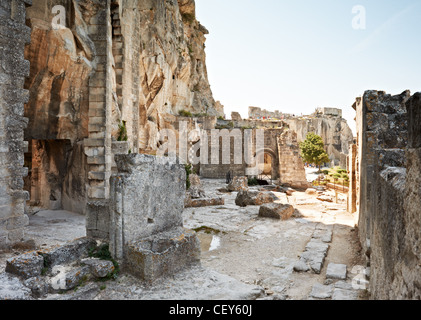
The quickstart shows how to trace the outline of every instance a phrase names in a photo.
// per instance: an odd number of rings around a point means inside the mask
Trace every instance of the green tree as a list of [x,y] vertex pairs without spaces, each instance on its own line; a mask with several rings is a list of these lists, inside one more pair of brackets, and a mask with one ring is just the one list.
[[313,164],[319,167],[319,173],[320,171],[320,166],[324,163],[326,163],[330,161],[329,157],[325,150],[324,146],[324,142],[320,136],[313,133],[309,133],[306,137],[306,139],[304,142],[300,143],[301,155],[304,161],[310,164]]

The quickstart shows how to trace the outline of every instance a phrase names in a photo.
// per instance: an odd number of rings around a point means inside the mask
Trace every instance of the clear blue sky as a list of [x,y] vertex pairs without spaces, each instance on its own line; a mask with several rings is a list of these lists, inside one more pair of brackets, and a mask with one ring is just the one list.
[[[421,0],[240,0],[196,0],[197,18],[211,32],[207,37],[206,48],[208,73],[214,98],[224,104],[227,117],[234,111],[239,111],[245,118],[251,105],[271,110],[279,110],[286,113],[309,114],[317,107],[335,107],[344,109],[344,115],[353,129],[355,113],[351,107],[357,96],[370,89],[381,90],[397,95],[408,88],[413,93],[421,90]],[[351,11],[355,5],[363,5],[366,11],[366,30],[354,30],[352,23],[357,14]]]

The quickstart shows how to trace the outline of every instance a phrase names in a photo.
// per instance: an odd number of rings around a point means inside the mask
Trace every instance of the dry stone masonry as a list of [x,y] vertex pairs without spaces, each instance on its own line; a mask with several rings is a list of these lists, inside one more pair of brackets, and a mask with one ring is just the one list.
[[24,237],[24,227],[29,223],[28,218],[24,213],[25,203],[28,198],[28,193],[23,190],[23,178],[28,174],[28,169],[24,167],[24,153],[28,146],[24,139],[24,130],[28,123],[28,119],[24,117],[24,104],[28,102],[28,91],[24,89],[25,77],[29,76],[29,63],[23,55],[25,46],[30,43],[30,28],[25,24],[26,8],[33,2],[29,0],[18,0],[16,1],[0,1],[0,8],[0,169],[1,175],[0,180],[0,248],[21,241]]
[[420,287],[421,282],[419,242],[420,222],[420,143],[421,139],[420,128],[420,92],[411,96],[409,91],[393,96],[381,91],[368,91],[353,104],[357,114],[357,129],[358,135],[356,151],[350,154],[349,165],[356,183],[352,183],[349,195],[349,211],[357,211],[360,238],[367,257],[367,264],[370,268],[370,292],[373,299],[419,299],[421,294]]

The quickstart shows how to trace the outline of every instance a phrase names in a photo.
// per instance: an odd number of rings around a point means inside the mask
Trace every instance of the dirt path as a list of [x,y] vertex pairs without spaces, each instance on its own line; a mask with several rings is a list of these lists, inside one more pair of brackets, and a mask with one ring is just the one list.
[[[336,297],[358,299],[364,291],[357,291],[352,289],[353,279],[359,274],[350,272],[362,263],[356,232],[354,228],[354,217],[346,212],[345,207],[344,196],[339,196],[339,204],[320,201],[316,199],[316,195],[308,195],[303,192],[295,192],[289,198],[284,194],[276,193],[282,200],[294,205],[296,209],[294,217],[286,221],[258,218],[259,206],[238,207],[235,203],[236,193],[219,193],[218,189],[226,186],[225,181],[219,180],[203,180],[206,195],[224,196],[225,205],[221,206],[185,209],[183,213],[184,224],[186,228],[199,230],[198,234],[202,248],[201,266],[186,270],[174,276],[160,280],[152,286],[147,286],[129,275],[121,275],[118,280],[105,283],[89,283],[75,291],[60,295],[51,294],[42,299],[127,300],[217,300],[290,299],[295,300],[320,298],[326,289],[329,293],[323,298],[332,299],[338,290]],[[43,211],[32,217],[27,232],[28,236],[35,240],[37,248],[60,244],[85,235],[84,224],[84,217],[61,211],[57,212]],[[320,274],[294,271],[294,267],[309,243],[321,231],[330,235],[327,254]],[[326,279],[328,263],[345,264],[348,272],[346,281],[341,281]],[[0,254],[0,267],[3,272],[6,259],[23,251],[18,248],[12,252]],[[5,290],[0,283],[0,299]],[[13,287],[16,294],[16,287],[14,283]]]
[[[283,221],[262,218],[258,218],[259,207],[250,206],[245,208],[241,208],[235,205],[236,192],[224,195],[226,205],[213,208],[185,209],[185,222],[186,226],[194,229],[201,228],[211,233],[199,232],[199,237],[205,245],[202,249],[202,265],[228,275],[244,283],[261,285],[264,289],[268,297],[294,299],[308,299],[315,283],[324,284],[326,279],[326,270],[329,263],[346,264],[348,272],[348,284],[352,283],[352,278],[357,274],[350,274],[354,267],[361,264],[359,248],[354,225],[354,217],[346,212],[346,204],[344,195],[338,195],[340,204],[318,201],[315,195],[308,195],[303,192],[294,192],[292,196],[288,198],[288,202],[294,205],[301,217]],[[294,272],[293,267],[301,255],[316,229],[322,226],[332,230],[332,237],[327,255],[320,274]],[[215,193],[217,189],[222,186],[224,181],[204,180],[205,192],[209,194]],[[219,246],[209,249],[212,238]]]

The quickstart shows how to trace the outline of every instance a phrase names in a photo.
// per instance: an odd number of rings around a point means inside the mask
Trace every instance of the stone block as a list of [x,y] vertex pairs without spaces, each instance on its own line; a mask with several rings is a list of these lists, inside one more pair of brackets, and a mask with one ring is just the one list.
[[49,284],[41,277],[34,277],[29,279],[28,279],[23,282],[24,285],[31,290],[32,294],[35,298],[40,298],[45,296],[48,292],[49,288]]
[[23,278],[24,279],[28,279],[34,277],[40,276],[44,267],[44,259],[41,255],[36,252],[31,252],[12,258],[11,258],[6,261],[6,267],[5,271]]
[[334,289],[332,285],[323,285],[318,283],[314,285],[310,294],[310,297],[318,299],[327,299],[332,297],[333,291]]
[[259,212],[259,217],[276,219],[285,220],[289,219],[293,214],[294,212],[294,207],[291,205],[287,204],[269,203],[271,204],[266,204],[261,206]]
[[213,206],[224,205],[225,203],[224,199],[222,197],[208,198],[201,198],[193,199],[188,195],[186,195],[185,202],[185,208],[193,208],[204,207]]
[[168,232],[158,234],[145,239],[133,242],[128,245],[127,252],[127,258],[124,265],[125,270],[144,281],[152,283],[159,278],[172,275],[189,266],[200,264],[200,243],[195,233],[186,229],[179,228]]
[[248,181],[247,177],[234,177],[232,181],[229,183],[228,188],[227,186],[228,191],[233,192],[244,191],[248,190]]
[[327,268],[326,277],[327,278],[329,279],[346,280],[347,276],[347,266],[343,264],[338,264],[330,263]]
[[332,300],[339,300],[343,301],[348,300],[358,300],[358,292],[353,290],[347,290],[336,288],[335,288],[332,296]]
[[87,257],[89,250],[95,248],[97,244],[94,239],[86,238],[80,238],[82,239],[77,239],[62,246],[54,247],[53,248],[39,251],[39,254],[43,256],[45,260],[45,265],[51,270],[54,266],[68,264],[77,261],[83,257]]
[[97,278],[105,278],[115,270],[114,264],[110,261],[106,260],[102,260],[94,258],[89,258],[85,259],[82,259],[81,262],[84,265],[90,266],[91,273]]
[[56,275],[50,279],[50,283],[51,291],[65,291],[73,289],[80,285],[89,278],[90,272],[90,266],[84,266],[73,268],[72,267],[56,266],[53,271]]
[[119,173],[111,176],[111,202],[115,205],[112,209],[111,229],[116,230],[116,226],[121,225],[122,229],[116,235],[119,239],[124,238],[126,242],[134,241],[183,225],[182,213],[184,209],[184,203],[186,188],[186,174],[184,166],[175,162],[169,158],[158,158],[153,156],[136,154],[116,155],[115,158]]
[[248,191],[244,191],[244,190],[239,192],[235,200],[236,205],[240,206],[241,207],[245,207],[251,205],[261,205],[273,202],[279,199],[271,192]]

